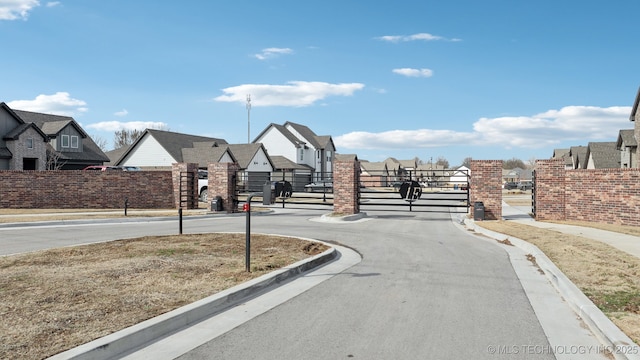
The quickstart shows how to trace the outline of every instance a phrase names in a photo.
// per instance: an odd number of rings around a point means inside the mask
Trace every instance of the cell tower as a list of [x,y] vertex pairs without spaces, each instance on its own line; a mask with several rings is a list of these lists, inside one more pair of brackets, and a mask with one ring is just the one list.
[[247,143],[250,143],[250,119],[251,101],[251,95],[249,94],[247,94],[246,99],[246,105],[248,121],[248,128],[247,139]]

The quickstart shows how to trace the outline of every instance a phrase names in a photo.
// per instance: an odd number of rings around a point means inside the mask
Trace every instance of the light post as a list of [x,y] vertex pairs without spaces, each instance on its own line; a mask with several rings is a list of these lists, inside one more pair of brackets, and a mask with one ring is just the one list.
[[248,120],[248,126],[247,139],[247,143],[250,143],[250,116],[251,102],[251,98],[250,94],[247,94],[246,101],[246,105]]

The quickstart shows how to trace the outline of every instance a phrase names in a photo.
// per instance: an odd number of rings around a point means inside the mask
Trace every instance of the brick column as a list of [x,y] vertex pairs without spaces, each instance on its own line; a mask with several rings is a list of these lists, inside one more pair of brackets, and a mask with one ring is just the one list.
[[536,220],[566,220],[565,207],[565,176],[566,172],[564,163],[562,159],[553,159],[549,160],[537,160],[535,168],[535,216]]
[[500,220],[502,217],[502,176],[503,160],[472,160],[470,166],[470,200],[471,206],[470,211],[473,212],[473,206],[475,202],[483,202],[485,211],[485,220]]
[[224,162],[226,163],[212,163],[208,164],[208,197],[209,203],[207,206],[210,211],[216,211],[210,207],[212,202],[218,195],[222,198],[223,210],[228,213],[238,212],[238,209],[236,195],[236,187],[238,166],[234,163]]
[[360,213],[359,200],[360,168],[360,164],[356,155],[341,155],[340,158],[336,157],[333,166],[333,173],[334,213],[344,215],[351,215]]
[[[181,207],[181,195],[183,198],[185,209],[198,209],[198,173],[198,164],[192,163],[172,163],[172,171],[173,189],[176,209]],[[181,173],[192,173],[191,176],[192,181],[186,183],[184,181],[187,177],[183,177],[183,185],[182,183],[184,197],[180,192],[181,180]]]

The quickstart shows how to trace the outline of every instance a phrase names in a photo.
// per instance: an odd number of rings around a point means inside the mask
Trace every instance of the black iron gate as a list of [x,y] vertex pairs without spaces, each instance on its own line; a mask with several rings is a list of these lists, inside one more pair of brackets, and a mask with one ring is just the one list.
[[[311,181],[312,177],[310,171],[305,172],[295,171],[279,171],[266,176],[262,172],[260,176],[256,176],[250,173],[238,174],[236,189],[236,195],[240,203],[244,203],[251,194],[255,195],[251,198],[252,203],[273,204],[280,204],[284,207],[294,207],[298,205],[303,205],[306,207],[316,207],[330,210],[333,206],[333,185],[332,174],[329,173],[324,180],[313,182]],[[265,197],[270,197],[266,202]],[[267,192],[266,196],[262,195]]]
[[469,195],[469,174],[467,170],[458,170],[431,169],[427,170],[405,170],[394,174],[384,170],[376,171],[366,171],[360,175],[360,210],[374,209],[384,207],[390,210],[394,209],[414,211],[414,210],[433,211],[438,207],[443,210],[453,208],[468,208],[470,202]]

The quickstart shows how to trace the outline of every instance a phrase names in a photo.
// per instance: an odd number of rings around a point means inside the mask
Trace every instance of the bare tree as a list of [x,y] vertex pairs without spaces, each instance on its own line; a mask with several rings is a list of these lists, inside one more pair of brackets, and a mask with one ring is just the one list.
[[463,160],[462,165],[463,166],[464,166],[468,168],[470,168],[471,164],[472,159],[473,161],[472,157],[467,157]]
[[133,129],[132,130],[122,129],[123,130],[116,131],[114,135],[114,149],[117,149],[128,146],[134,143],[144,132],[143,130]]
[[47,144],[46,157],[46,170],[60,170],[66,163],[66,161],[63,161],[61,153],[56,151],[51,145]]
[[107,140],[97,135],[90,135],[91,138],[94,142],[101,150],[105,152],[109,149],[107,149],[108,143],[107,145]]
[[442,156],[438,157],[438,158],[436,162],[436,165],[439,165],[443,167],[441,168],[448,169],[449,169],[450,164],[446,158]]
[[523,161],[514,157],[514,158],[507,160],[506,159],[503,163],[503,169],[507,169],[510,170],[516,168],[526,169],[526,166]]

